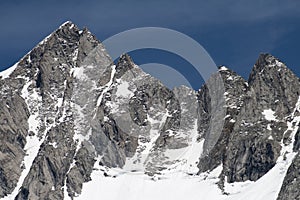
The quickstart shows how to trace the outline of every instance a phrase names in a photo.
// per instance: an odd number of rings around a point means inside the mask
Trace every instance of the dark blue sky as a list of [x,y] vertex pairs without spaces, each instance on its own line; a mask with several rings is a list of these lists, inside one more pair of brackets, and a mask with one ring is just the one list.
[[[112,35],[125,30],[138,27],[153,26],[170,28],[184,33],[198,41],[208,52],[218,65],[225,65],[247,78],[252,67],[261,52],[268,52],[279,58],[289,66],[296,74],[300,75],[300,61],[298,60],[300,52],[300,1],[296,0],[250,0],[228,0],[224,1],[216,0],[207,1],[197,0],[157,0],[147,1],[137,0],[119,1],[115,0],[105,1],[84,1],[80,0],[66,1],[53,0],[49,1],[31,1],[9,0],[0,2],[0,23],[1,27],[0,36],[0,66],[1,70],[11,66],[36,45],[40,41],[66,20],[70,20],[80,27],[87,27],[96,35],[99,40],[103,40]],[[138,64],[154,62],[180,66],[187,64],[179,59],[172,59],[169,54],[162,52],[141,51],[130,54]]]

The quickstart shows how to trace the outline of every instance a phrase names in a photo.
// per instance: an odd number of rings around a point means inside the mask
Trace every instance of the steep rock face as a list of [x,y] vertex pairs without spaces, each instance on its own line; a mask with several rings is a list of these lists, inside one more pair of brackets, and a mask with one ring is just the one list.
[[67,124],[62,123],[48,131],[47,138],[43,143],[40,148],[39,153],[35,159],[33,165],[32,165],[28,175],[25,179],[22,186],[20,191],[16,199],[60,199],[64,198],[63,190],[61,190],[65,184],[65,178],[68,172],[70,166],[73,161],[73,157],[75,152],[75,145],[71,139],[67,133],[73,134],[71,133],[72,128]]
[[[30,151],[26,149],[30,158],[21,177],[23,180],[21,189],[16,199],[32,199],[45,198],[54,199],[63,198],[63,191],[59,189],[64,186],[65,177],[73,160],[76,147],[75,146],[73,127],[70,104],[70,100],[72,92],[72,78],[70,72],[71,68],[76,67],[76,55],[78,51],[78,39],[80,38],[79,29],[71,23],[66,23],[44,40],[25,57],[26,62],[21,61],[16,69],[10,76],[25,80],[25,83],[22,89],[22,96],[26,102],[30,112],[30,119],[27,123],[31,124],[32,134],[27,140],[28,145],[36,145],[35,151]],[[30,144],[35,140],[36,144]],[[15,192],[19,189],[15,187]]]
[[299,200],[300,198],[300,193],[299,189],[300,185],[300,167],[299,169],[300,163],[300,156],[299,152],[293,161],[293,162],[289,168],[285,179],[282,185],[278,198],[278,200],[292,199]]
[[[73,53],[75,44],[71,40],[69,44],[65,41],[78,36],[78,30],[76,33],[76,27],[70,28],[71,25],[67,23],[62,27],[42,42],[16,64],[15,69],[10,75],[9,79],[0,80],[4,83],[1,88],[8,91],[3,91],[2,96],[5,92],[9,92],[11,97],[17,100],[10,101],[14,110],[19,112],[18,116],[14,116],[13,120],[19,120],[18,130],[15,130],[14,133],[18,133],[19,141],[23,141],[22,149],[28,150],[25,160],[23,164],[22,170],[17,168],[22,164],[13,164],[14,168],[18,169],[12,179],[19,178],[19,181],[24,178],[20,173],[20,171],[27,171],[31,161],[30,157],[37,153],[30,150],[30,145],[28,141],[36,139],[42,141],[44,137],[44,134],[54,121],[56,112],[55,106],[58,100],[62,98],[64,89],[63,90],[64,81],[67,79],[66,70],[63,69],[69,67],[68,65],[61,65],[58,63],[72,63],[71,57]],[[16,158],[14,160],[18,163],[23,159],[18,152],[15,152]],[[10,183],[16,186],[16,180],[11,180]],[[10,149],[18,148],[18,145],[14,145],[15,147]],[[31,123],[29,128],[27,122]],[[16,102],[17,107],[13,106]],[[19,100],[16,99],[19,95]],[[28,144],[27,147],[23,145]]]
[[[41,42],[16,65],[16,69],[11,73],[9,79],[1,79],[3,94],[16,92],[16,95],[10,94],[11,100],[0,108],[5,110],[5,122],[7,117],[12,116],[7,126],[1,126],[4,131],[13,130],[14,136],[7,134],[1,134],[12,138],[0,141],[4,142],[8,141],[16,143],[12,147],[4,149],[7,155],[3,155],[3,159],[7,159],[10,154],[8,149],[13,152],[15,159],[10,158],[8,162],[3,162],[1,168],[5,173],[2,180],[9,185],[2,184],[2,196],[12,193],[8,198],[12,198],[20,191],[15,199],[61,199],[69,193],[71,196],[81,192],[82,183],[90,180],[89,176],[98,155],[88,138],[84,138],[89,132],[91,126],[97,126],[97,123],[93,122],[88,114],[94,111],[99,91],[93,92],[90,85],[83,85],[82,75],[89,76],[91,81],[95,81],[100,87],[108,82],[109,78],[102,76],[102,72],[107,70],[112,65],[112,61],[103,48],[99,41],[95,39],[87,29],[80,31],[72,22],[67,22]],[[80,67],[98,65],[101,73],[95,73],[91,69],[80,73]],[[79,89],[91,89],[86,94],[87,99],[81,98],[84,93],[78,94]],[[15,166],[15,175],[6,178],[8,168],[12,173],[11,166]],[[87,121],[82,121],[78,114],[82,114],[88,121],[87,126],[80,126]],[[102,131],[96,127],[92,134],[101,135]],[[8,167],[3,163],[17,162]],[[88,152],[89,156],[82,156],[83,152]],[[24,158],[24,163],[21,169],[21,163]],[[12,108],[9,115],[8,107]],[[23,147],[27,153],[25,157]],[[19,125],[14,124],[19,120]],[[81,113],[77,112],[79,107]]]
[[[237,117],[244,102],[245,95],[248,88],[248,84],[242,77],[238,75],[234,72],[224,66],[219,69],[224,85],[225,93],[224,91],[225,105],[225,109],[226,115],[224,121],[224,126],[221,133],[214,146],[208,154],[201,157],[198,165],[199,169],[199,173],[214,169],[224,162],[226,157],[226,151],[229,141],[230,135],[233,130],[234,124],[236,123]],[[203,125],[209,125],[209,121],[211,116],[210,110],[205,110],[211,106],[209,95],[206,84],[199,92],[199,103],[202,104],[200,107],[202,109],[199,117],[198,127],[202,129],[199,130],[202,132],[208,131],[208,127],[203,127]]]
[[300,197],[300,193],[299,189],[300,185],[300,172],[299,168],[300,164],[299,143],[299,131],[300,133],[299,124],[300,123],[299,116],[299,108],[300,104],[298,99],[298,103],[296,104],[296,108],[293,112],[294,123],[293,125],[297,128],[293,131],[288,133],[287,135],[292,135],[292,137],[284,137],[285,141],[285,145],[289,145],[293,147],[293,149],[290,149],[290,153],[296,154],[293,158],[292,162],[287,171],[284,179],[282,185],[281,189],[278,196],[278,200],[287,199],[299,199]]
[[[129,170],[141,170],[150,175],[160,174],[163,169],[168,169],[174,160],[168,156],[168,152],[177,149],[184,151],[191,141],[191,132],[195,127],[195,110],[191,111],[191,107],[195,108],[196,100],[196,95],[191,89],[183,88],[177,88],[174,92],[164,86],[157,80],[145,73],[135,65],[129,56],[125,54],[121,56],[116,66],[114,77],[110,89],[103,99],[103,104],[100,106],[104,121],[103,122],[106,128],[104,132],[111,137],[114,137],[120,152],[122,152],[122,158],[117,160],[122,161],[119,166],[124,167]],[[185,100],[180,101],[181,96],[180,93],[185,94]],[[181,123],[185,123],[185,131],[180,128]],[[182,106],[186,108],[184,113],[181,110]],[[189,117],[189,122],[183,120]],[[181,117],[183,113],[186,117]],[[190,105],[182,105],[188,103]]]
[[264,53],[260,57],[254,67],[249,79],[249,89],[244,104],[238,116],[238,118],[230,137],[227,152],[227,157],[225,163],[225,173],[228,177],[229,182],[252,180],[254,181],[260,178],[266,173],[275,165],[281,149],[281,141],[287,128],[287,119],[292,113],[299,97],[299,79],[282,63],[277,59],[272,56]]
[[[1,186],[0,191],[0,198],[12,192],[17,183],[22,170],[22,161],[26,153],[23,151],[26,141],[26,137],[28,134],[28,126],[27,121],[29,116],[29,112],[26,106],[25,102],[19,94],[11,90],[3,91],[0,100],[1,104],[0,109],[0,142],[1,140],[0,149],[0,182]],[[0,81],[4,84],[9,84],[4,82]]]
[[[103,131],[104,136],[108,138],[108,144],[99,144],[99,140],[100,141],[104,142],[103,137],[98,139],[96,135],[92,135],[92,141],[96,148],[97,152],[101,154],[100,152],[103,151],[105,156],[101,159],[100,163],[106,166],[115,167],[123,167],[126,160],[126,156],[130,157],[134,154],[137,146],[137,134],[133,135],[128,131],[130,130],[121,125],[127,122],[121,122],[118,117],[114,116],[118,113],[117,112],[122,110],[121,106],[123,106],[123,101],[122,97],[123,97],[128,101],[125,103],[129,103],[129,96],[122,96],[119,98],[118,93],[118,86],[122,76],[128,71],[132,69],[134,65],[129,56],[125,54],[121,56],[116,65],[110,72],[104,72],[104,74],[109,74],[111,79],[110,78],[110,83],[105,83],[108,84],[107,91],[103,95],[101,102],[99,102],[98,114],[101,121],[100,126]],[[127,115],[124,120],[130,121],[132,119],[129,115],[128,110],[126,110],[126,114]],[[126,109],[127,109],[128,104],[126,104]]]

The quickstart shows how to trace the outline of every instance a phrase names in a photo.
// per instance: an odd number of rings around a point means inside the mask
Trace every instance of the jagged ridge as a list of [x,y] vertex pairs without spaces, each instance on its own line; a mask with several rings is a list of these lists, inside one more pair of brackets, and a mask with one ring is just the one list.
[[[168,89],[157,80],[145,73],[124,53],[115,65],[103,46],[87,29],[81,30],[71,22],[66,22],[39,44],[7,72],[0,74],[1,104],[1,131],[0,197],[20,199],[60,199],[78,196],[82,191],[82,185],[91,180],[92,173],[100,170],[104,176],[114,176],[113,167],[122,168],[126,173],[139,171],[155,178],[163,178],[172,173],[182,173],[201,176],[222,166],[217,183],[224,193],[228,193],[228,183],[258,180],[283,164],[287,167],[281,169],[280,173],[286,174],[278,199],[292,199],[300,196],[298,188],[300,183],[299,175],[295,172],[298,166],[299,136],[298,128],[299,122],[299,79],[278,59],[268,54],[261,54],[247,81],[226,67],[221,67],[217,73],[198,91],[183,87]],[[222,121],[222,115],[218,115],[219,110],[214,108],[224,104],[226,108],[225,122],[220,137],[212,138],[214,129],[208,126],[213,115],[218,117],[213,119]],[[207,84],[214,84],[219,74],[224,81],[225,91]],[[224,103],[221,98],[210,98],[208,88],[213,88],[226,98]],[[279,190],[270,194],[276,197]]]

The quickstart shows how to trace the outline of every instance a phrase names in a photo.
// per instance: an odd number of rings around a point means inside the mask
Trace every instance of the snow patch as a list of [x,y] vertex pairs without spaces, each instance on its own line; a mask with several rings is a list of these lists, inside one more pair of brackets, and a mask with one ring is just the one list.
[[59,29],[60,29],[67,25],[68,24],[72,24],[72,22],[68,20],[69,21],[67,21],[60,25]]
[[51,142],[53,143],[49,143],[49,145],[55,147],[53,148],[57,148],[57,143],[55,142]]
[[71,74],[73,74],[73,78],[74,77],[78,79],[83,81],[88,80],[88,76],[84,73],[84,67],[75,67],[77,68],[72,68],[71,70]]
[[130,98],[134,95],[133,92],[128,89],[129,87],[129,83],[125,81],[121,81],[121,82],[117,87],[116,95],[122,97]]
[[233,78],[234,77],[230,76],[226,79],[229,80],[233,80]]
[[1,76],[3,80],[4,79],[8,78],[11,74],[17,67],[19,63],[16,63],[16,64],[11,67],[10,67],[7,69],[1,72],[0,73],[0,78]]
[[221,71],[227,71],[229,69],[227,67],[223,66],[218,70]]
[[275,112],[273,110],[269,109],[268,110],[264,110],[262,113],[264,116],[266,120],[271,121],[278,121],[276,118],[275,114],[274,116]]
[[111,74],[110,81],[105,85],[103,90],[99,97],[98,98],[96,106],[99,107],[102,101],[103,97],[104,94],[108,92],[109,88],[110,89],[113,82],[113,79],[115,75],[116,71],[116,66],[114,65],[110,67],[112,68]]
[[267,138],[270,140],[274,140],[273,136],[271,135]]
[[228,122],[235,123],[237,121],[233,119],[232,119]]

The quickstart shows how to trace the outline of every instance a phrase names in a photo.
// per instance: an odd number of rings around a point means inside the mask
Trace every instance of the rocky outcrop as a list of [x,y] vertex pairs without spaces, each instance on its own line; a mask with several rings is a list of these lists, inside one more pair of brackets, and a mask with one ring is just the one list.
[[[224,88],[225,90],[223,94],[225,99],[225,103],[224,103],[226,115],[225,114],[224,124],[223,128],[213,148],[209,152],[208,154],[201,157],[198,165],[199,169],[199,173],[214,169],[224,162],[226,158],[226,152],[229,142],[230,135],[237,120],[238,115],[240,110],[244,103],[248,86],[247,82],[240,76],[234,72],[224,66],[219,68],[219,72],[224,82]],[[208,130],[209,120],[211,120],[211,111],[209,108],[211,104],[208,91],[206,84],[200,89],[198,97],[199,95],[199,118],[198,127],[200,131],[200,135],[202,132],[205,139],[205,134]]]

